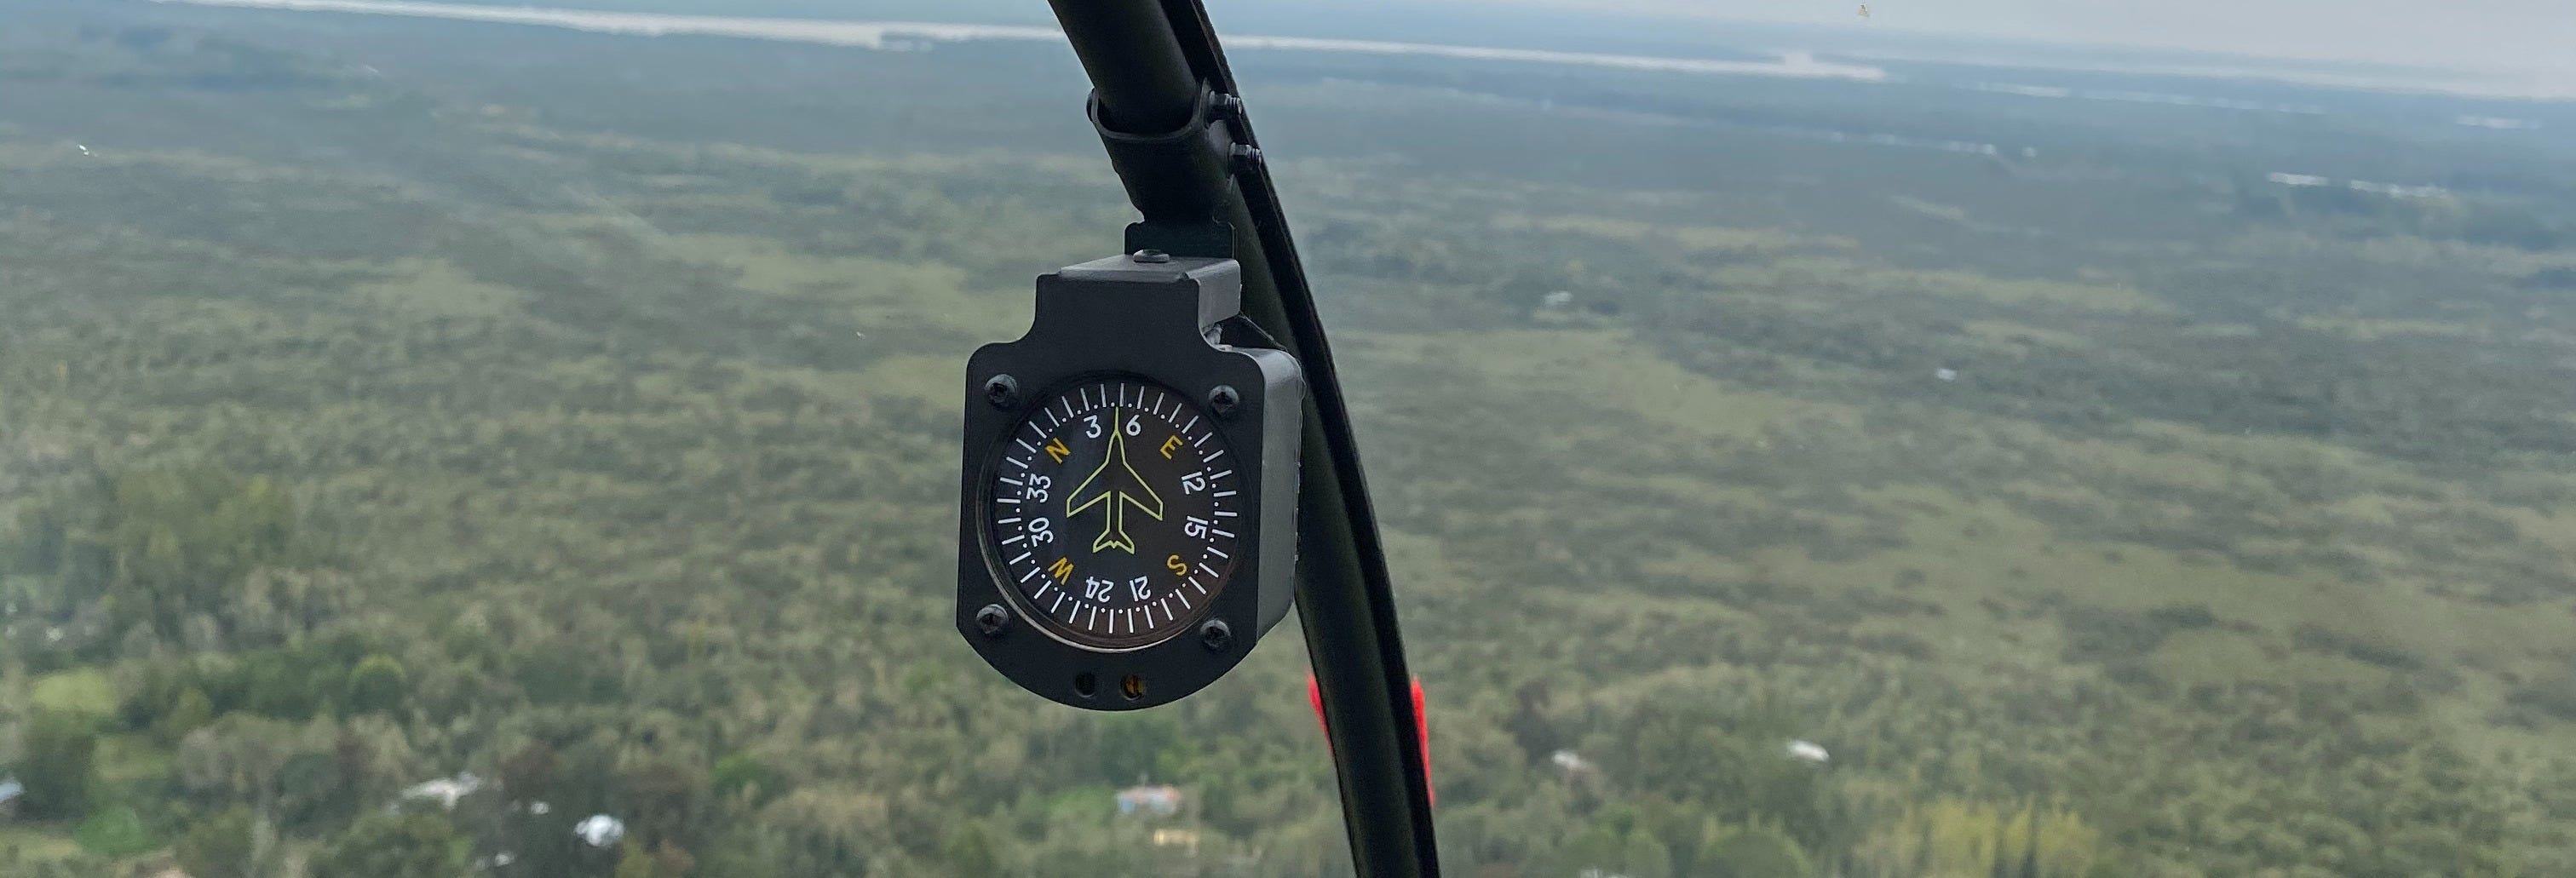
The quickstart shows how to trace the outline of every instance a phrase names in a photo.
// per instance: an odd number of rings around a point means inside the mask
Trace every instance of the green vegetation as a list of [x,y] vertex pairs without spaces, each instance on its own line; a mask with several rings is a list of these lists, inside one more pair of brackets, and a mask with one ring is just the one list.
[[99,739],[84,716],[39,710],[26,720],[22,728],[22,755],[19,768],[27,800],[22,809],[33,816],[72,820],[86,813],[92,802],[95,784],[95,758]]
[[85,818],[73,834],[83,849],[107,857],[128,857],[159,848],[161,844],[142,823],[140,817],[131,806],[117,805],[94,811]]
[[94,668],[81,668],[47,675],[37,679],[29,695],[29,704],[36,709],[65,715],[103,718],[114,712],[117,705],[117,697],[113,684],[101,670]]
[[[2261,190],[2265,162],[2338,143],[2434,151],[2400,129],[2041,117],[1951,95],[1753,82],[1729,105],[1656,79],[1601,72],[1583,88],[1499,66],[1448,73],[1327,61],[1283,65],[1261,106],[1283,179],[1350,388],[1430,709],[1444,851],[1458,875],[2097,877],[2576,875],[2576,317],[2562,172],[2548,155],[2458,146],[2527,189],[2404,203]],[[0,849],[0,873],[371,876],[1332,875],[1348,872],[1327,755],[1304,698],[1300,641],[1284,630],[1224,683],[1145,715],[1077,714],[1017,692],[976,662],[948,629],[958,369],[973,345],[1020,331],[1033,274],[1108,251],[1126,214],[1052,67],[985,45],[913,55],[699,40],[642,41],[417,22],[240,18],[224,11],[28,4],[0,36],[0,509],[0,759],[27,789]],[[2035,160],[1792,138],[1759,119],[1830,127],[1875,113],[1912,137],[1974,119],[2049,139]],[[1052,112],[1029,121],[916,113],[932,81]],[[1112,791],[1142,779],[1181,786],[1190,804],[1172,819],[1118,816]],[[1576,111],[1474,96],[1561,93],[1607,104]]]
[[237,805],[199,819],[172,846],[173,859],[190,875],[199,878],[247,878],[259,874],[259,844],[256,834],[259,830],[254,816],[247,807]]
[[[426,813],[396,814],[375,813],[363,816],[330,842],[312,869],[316,878],[442,878],[466,872],[469,840],[459,835],[444,815]],[[621,866],[617,878],[631,878]]]

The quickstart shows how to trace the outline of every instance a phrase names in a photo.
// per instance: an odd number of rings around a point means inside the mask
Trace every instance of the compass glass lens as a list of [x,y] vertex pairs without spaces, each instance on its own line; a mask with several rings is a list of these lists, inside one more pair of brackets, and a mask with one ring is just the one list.
[[1125,649],[1154,644],[1188,629],[1205,616],[1235,571],[1246,510],[1237,463],[1210,416],[1187,395],[1153,382],[1113,376],[1082,380],[1037,399],[1002,443],[990,468],[984,512],[988,545],[1004,583],[1026,615],[1052,634],[1077,645],[1099,649]]

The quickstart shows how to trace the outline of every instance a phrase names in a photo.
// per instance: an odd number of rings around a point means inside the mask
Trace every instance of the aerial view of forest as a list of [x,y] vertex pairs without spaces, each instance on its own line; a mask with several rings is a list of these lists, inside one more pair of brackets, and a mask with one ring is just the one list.
[[[1443,865],[1475,878],[2385,878],[2576,875],[2576,103],[2251,80],[1890,61],[1877,76],[1716,74],[1469,58],[1270,50],[1235,58],[1340,361],[1427,703]],[[968,353],[1024,331],[1036,275],[1116,252],[1131,209],[1080,110],[1087,83],[1064,45],[1024,39],[851,45],[171,3],[0,0],[0,876],[655,877],[1351,875],[1333,774],[1290,619],[1223,682],[1174,706],[1117,715],[1074,711],[1021,692],[981,663],[953,630],[960,392]]]

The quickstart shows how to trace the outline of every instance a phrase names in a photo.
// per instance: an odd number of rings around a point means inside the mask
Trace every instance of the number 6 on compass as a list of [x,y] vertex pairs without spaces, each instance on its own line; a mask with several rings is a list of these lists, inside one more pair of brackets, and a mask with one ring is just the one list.
[[1281,351],[1218,344],[1215,327],[1240,311],[1240,270],[1232,260],[1170,257],[1149,252],[1070,266],[1038,279],[1035,321],[1025,337],[979,349],[969,363],[957,626],[982,657],[1017,684],[1054,700],[1091,709],[1124,710],[1168,702],[1202,689],[1232,667],[1287,610],[1292,586],[1298,450],[1304,390],[1295,359]]

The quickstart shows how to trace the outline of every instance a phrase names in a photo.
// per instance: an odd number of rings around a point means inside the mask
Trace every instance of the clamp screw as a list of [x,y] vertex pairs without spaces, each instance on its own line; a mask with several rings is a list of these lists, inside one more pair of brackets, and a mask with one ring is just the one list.
[[1209,652],[1222,652],[1231,647],[1232,639],[1230,628],[1223,620],[1210,620],[1202,625],[1199,632],[1202,644]]
[[1008,630],[1011,620],[1010,613],[998,604],[987,604],[976,612],[975,619],[981,632],[989,637],[999,637]]
[[1240,394],[1231,385],[1218,385],[1209,392],[1208,404],[1212,413],[1221,418],[1231,417],[1241,402]]
[[999,409],[1009,409],[1017,404],[1019,397],[1019,385],[1015,378],[1007,374],[999,374],[985,382],[984,393],[989,403]]
[[1131,260],[1138,263],[1157,264],[1170,263],[1174,257],[1163,251],[1151,249],[1141,249],[1131,254]]

